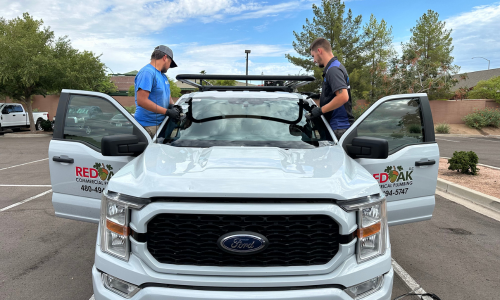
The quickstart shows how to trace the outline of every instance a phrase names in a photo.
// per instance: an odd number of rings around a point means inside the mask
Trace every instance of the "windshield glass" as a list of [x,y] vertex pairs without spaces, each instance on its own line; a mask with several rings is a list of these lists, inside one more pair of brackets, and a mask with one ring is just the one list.
[[160,135],[165,137],[164,143],[174,146],[187,147],[236,146],[268,146],[286,148],[311,148],[318,147],[322,141],[332,140],[322,119],[307,121],[305,117],[307,109],[301,106],[298,99],[282,98],[272,99],[251,99],[237,98],[235,99],[193,99],[191,106],[191,114],[184,110],[187,116],[179,122],[168,121]]

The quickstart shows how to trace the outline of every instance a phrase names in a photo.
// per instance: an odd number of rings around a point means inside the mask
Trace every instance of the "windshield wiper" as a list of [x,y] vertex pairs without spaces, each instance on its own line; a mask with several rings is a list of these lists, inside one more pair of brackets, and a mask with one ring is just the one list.
[[193,117],[192,108],[192,98],[189,98],[186,102],[188,105],[188,110],[186,116],[189,120],[195,123],[200,123],[212,121],[216,120],[227,119],[244,118],[259,119],[273,121],[288,124],[298,124],[302,120],[303,114],[303,109],[310,111],[311,107],[300,98],[298,103],[299,109],[299,117],[295,120],[288,120],[277,118],[265,116],[251,115],[223,115],[210,117],[202,119],[197,119]]

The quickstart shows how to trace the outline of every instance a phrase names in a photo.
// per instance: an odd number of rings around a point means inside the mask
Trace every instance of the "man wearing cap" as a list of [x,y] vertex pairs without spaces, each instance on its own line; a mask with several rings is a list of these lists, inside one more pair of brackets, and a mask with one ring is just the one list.
[[311,43],[310,51],[315,63],[321,68],[324,68],[322,89],[319,101],[319,107],[314,107],[311,112],[309,119],[314,119],[324,114],[338,140],[354,122],[354,118],[352,112],[352,105],[349,81],[349,77],[345,68],[337,59],[333,54],[330,43],[325,38],[318,38]]
[[165,74],[169,68],[174,68],[178,66],[173,59],[173,53],[171,49],[163,44],[155,48],[151,56],[151,62],[141,69],[135,77],[135,93],[136,111],[134,115],[135,119],[145,128],[152,137],[156,134],[157,127],[161,124],[165,117],[169,117],[175,119],[179,119],[180,115],[180,111],[172,105],[174,104],[170,94],[170,87],[168,79]]

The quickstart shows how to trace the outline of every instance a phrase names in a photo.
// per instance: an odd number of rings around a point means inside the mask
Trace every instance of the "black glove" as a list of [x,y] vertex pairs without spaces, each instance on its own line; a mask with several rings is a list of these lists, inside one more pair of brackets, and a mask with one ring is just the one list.
[[320,107],[314,107],[309,114],[306,114],[306,119],[309,120],[311,120],[319,117],[324,114],[323,113]]
[[165,114],[165,116],[166,116],[176,121],[177,120],[179,120],[180,116],[180,110],[177,108],[178,107],[168,108]]

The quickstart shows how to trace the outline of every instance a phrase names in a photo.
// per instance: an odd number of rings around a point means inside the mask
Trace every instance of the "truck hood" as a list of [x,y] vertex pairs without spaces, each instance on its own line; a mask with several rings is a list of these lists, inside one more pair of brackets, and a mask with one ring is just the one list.
[[346,155],[343,149],[339,145],[322,147],[314,149],[284,149],[268,147],[225,147],[195,148],[175,147],[158,144],[149,145],[145,152],[122,168],[109,182],[108,190],[138,197],[199,197],[292,198],[331,198],[339,200],[351,199],[379,193],[380,189],[373,177],[363,167]]

